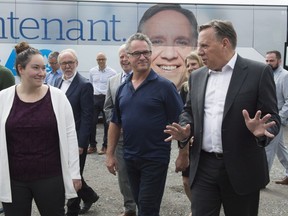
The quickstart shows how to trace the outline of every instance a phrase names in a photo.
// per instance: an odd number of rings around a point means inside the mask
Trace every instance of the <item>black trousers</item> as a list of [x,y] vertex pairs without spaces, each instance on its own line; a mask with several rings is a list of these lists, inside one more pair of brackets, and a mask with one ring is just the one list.
[[80,171],[82,183],[82,187],[77,193],[78,197],[77,198],[69,199],[67,203],[67,206],[69,214],[77,216],[80,210],[80,205],[82,199],[85,202],[91,202],[92,198],[96,195],[97,195],[95,191],[89,186],[88,186],[83,177],[83,173],[85,165],[87,153],[87,148],[84,148],[82,153],[79,158],[80,166]]
[[65,202],[64,185],[62,175],[56,177],[27,182],[23,182],[11,180],[12,203],[2,203],[5,211],[5,216],[31,216],[32,200],[34,199],[41,216],[64,216],[65,212],[64,208]]
[[212,154],[201,152],[200,159],[196,176],[191,188],[192,196],[192,212],[193,216],[219,216],[220,212],[221,205],[223,205],[225,216],[257,216],[258,214],[259,201],[260,191],[256,189],[254,193],[244,195],[240,195],[235,192],[231,184],[225,168],[223,159],[216,158],[216,156]]

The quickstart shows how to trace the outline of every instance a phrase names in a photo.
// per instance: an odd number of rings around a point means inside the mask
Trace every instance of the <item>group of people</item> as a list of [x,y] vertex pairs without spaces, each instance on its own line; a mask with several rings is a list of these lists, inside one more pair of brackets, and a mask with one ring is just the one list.
[[[108,170],[114,175],[118,169],[115,153],[119,137],[123,136],[124,142],[124,159],[130,185],[139,215],[159,215],[160,207],[165,185],[168,164],[170,159],[170,147],[172,139],[178,140],[180,149],[191,142],[190,161],[190,194],[192,215],[219,215],[222,204],[226,215],[258,215],[260,190],[268,184],[269,176],[265,148],[279,131],[280,123],[278,112],[275,85],[270,66],[243,58],[236,53],[237,37],[235,30],[230,22],[215,20],[201,26],[198,41],[198,53],[205,66],[191,73],[189,78],[188,87],[183,84],[183,88],[188,90],[187,100],[182,112],[183,105],[175,85],[158,75],[151,67],[152,44],[148,37],[140,33],[131,36],[126,42],[126,50],[133,72],[118,89],[115,99],[112,117],[109,124],[107,157],[106,162]],[[187,150],[176,165],[176,170],[185,170],[189,160]]]
[[[277,51],[269,51],[266,55],[266,64],[242,58],[236,51],[237,35],[232,23],[227,21],[213,20],[199,27],[193,13],[175,4],[163,4],[153,6],[146,11],[139,23],[138,32],[132,35],[119,49],[118,55],[122,71],[118,73],[106,65],[107,57],[103,52],[97,54],[96,58],[98,65],[90,70],[89,80],[77,72],[78,58],[74,49],[67,49],[51,53],[48,58],[52,71],[46,75],[44,59],[40,52],[25,42],[21,42],[15,46],[17,55],[15,63],[16,72],[20,79],[20,83],[16,85],[14,79],[7,78],[6,84],[0,79],[0,101],[6,101],[0,104],[0,139],[1,159],[0,168],[0,196],[6,216],[23,215],[31,215],[32,198],[34,199],[41,215],[61,215],[74,216],[86,213],[99,198],[98,194],[85,182],[83,175],[87,153],[97,152],[96,127],[101,111],[103,116],[104,130],[103,143],[97,154],[106,154],[106,165],[110,173],[118,176],[119,187],[124,201],[124,210],[120,216],[159,216],[162,197],[164,193],[172,140],[178,140],[179,154],[175,163],[175,172],[182,171],[184,190],[191,203],[191,216],[219,215],[221,206],[227,216],[249,216],[258,214],[260,192],[269,182],[269,173],[276,153],[286,172],[286,178],[275,183],[288,185],[288,152],[283,140],[283,129],[287,125],[288,113],[288,72],[281,67],[281,54]],[[67,199],[67,211],[65,214],[65,199]],[[0,66],[0,78],[3,70]]]
[[[162,6],[158,5],[147,10],[140,21],[138,32],[146,34],[151,41],[152,47],[148,39],[139,35],[134,35],[126,42],[126,49],[133,73],[118,90],[115,101],[113,116],[109,124],[107,158],[106,163],[109,171],[114,174],[118,168],[117,160],[114,155],[119,137],[124,139],[124,158],[133,195],[138,208],[139,215],[159,215],[159,211],[166,178],[166,164],[162,157],[166,155],[169,161],[169,153],[165,154],[161,143],[162,125],[164,121],[159,120],[161,115],[157,113],[156,104],[149,101],[156,98],[164,104],[163,98],[153,93],[153,85],[149,88],[154,70],[158,74],[167,78],[175,84],[176,91],[180,91],[185,105],[180,117],[179,124],[171,122],[171,117],[164,106],[167,128],[164,132],[170,135],[165,141],[170,142],[173,138],[179,141],[179,155],[176,161],[176,171],[183,171],[183,184],[188,197],[193,202],[191,207],[193,215],[218,215],[222,204],[226,215],[257,215],[258,211],[260,190],[269,182],[269,173],[267,167],[265,151],[269,146],[270,141],[278,134],[280,123],[277,106],[276,90],[270,66],[242,58],[235,51],[237,44],[237,35],[232,24],[228,22],[216,20],[200,27],[198,42],[198,51],[196,68],[202,66],[202,59],[205,66],[190,76],[189,82],[183,82],[186,78],[171,79],[173,69],[177,68],[175,59],[179,60],[183,54],[177,55],[179,45],[171,43],[182,39],[192,51],[194,43],[189,43],[193,34],[193,27],[189,30],[190,35],[172,39],[178,31],[177,27],[183,27],[183,19],[180,25],[173,25],[174,21],[187,18],[187,13],[183,14],[181,9],[168,6]],[[169,22],[169,27],[172,33],[162,35],[157,29],[165,31],[162,26]],[[161,179],[153,175],[146,176],[150,168],[162,174]],[[189,154],[190,158],[190,182],[187,176],[187,167],[189,163]],[[154,188],[158,188],[159,193],[153,196]],[[283,180],[275,183],[286,184],[286,177]],[[176,109],[179,104],[176,97],[174,103]],[[133,122],[135,115],[139,115],[138,120]],[[155,184],[150,184],[150,178],[154,179]],[[163,17],[167,19],[164,23],[160,22]],[[166,91],[168,95],[172,97],[173,93]],[[190,25],[195,20],[190,17]],[[174,16],[165,16],[168,12]],[[204,193],[208,188],[211,193]],[[138,101],[138,93],[142,101]],[[202,184],[208,180],[207,186]],[[162,60],[157,62],[157,57]],[[153,95],[150,99],[147,95]],[[286,120],[288,116],[282,116]],[[279,148],[273,147],[274,151]],[[154,167],[156,161],[158,166]]]

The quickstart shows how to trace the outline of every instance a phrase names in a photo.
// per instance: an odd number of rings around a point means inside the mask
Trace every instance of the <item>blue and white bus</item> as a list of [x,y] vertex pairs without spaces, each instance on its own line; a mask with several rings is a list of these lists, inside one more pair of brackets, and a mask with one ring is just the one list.
[[[79,65],[78,69],[84,76],[88,76],[88,72],[96,63],[95,59],[97,53],[101,51],[105,52],[108,58],[108,64],[113,68],[120,70],[118,58],[118,49],[125,41],[129,36],[137,31],[137,25],[143,14],[148,8],[157,3],[172,3],[172,1],[165,1],[161,0],[155,1],[151,0],[145,1],[104,1],[106,0],[98,1],[89,0],[83,1],[78,0],[70,1],[59,1],[47,0],[43,1],[31,0],[1,0],[0,5],[0,63],[11,69],[15,73],[13,66],[15,57],[14,47],[17,42],[25,40],[33,46],[41,50],[45,57],[53,50],[61,51],[66,48],[72,48],[76,50],[79,56]],[[264,57],[267,50],[275,49],[280,51],[284,57],[285,52],[284,45],[287,40],[287,16],[288,4],[287,0],[248,0],[211,1],[199,0],[179,0],[181,6],[193,12],[199,25],[213,19],[222,19],[229,20],[233,23],[238,35],[238,43],[237,50],[242,56],[260,61],[264,61]]]

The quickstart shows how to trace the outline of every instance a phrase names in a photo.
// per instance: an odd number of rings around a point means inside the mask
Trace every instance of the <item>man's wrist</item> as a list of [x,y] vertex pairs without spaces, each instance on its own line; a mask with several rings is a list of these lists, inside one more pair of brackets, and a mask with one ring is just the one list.
[[181,156],[185,156],[189,155],[189,147],[187,148],[185,148],[189,145],[187,145],[183,148],[179,148],[179,155]]
[[178,141],[178,147],[182,149],[186,146],[190,139],[190,137],[186,138],[184,140],[180,141]]
[[264,134],[263,136],[257,137],[255,137],[256,141],[258,146],[263,147],[267,146],[268,145],[267,140],[267,138]]

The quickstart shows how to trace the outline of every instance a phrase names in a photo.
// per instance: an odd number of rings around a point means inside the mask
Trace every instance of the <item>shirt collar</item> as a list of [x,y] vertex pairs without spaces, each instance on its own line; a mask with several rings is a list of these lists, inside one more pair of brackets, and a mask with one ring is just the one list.
[[210,69],[209,70],[209,74],[217,72],[224,72],[228,70],[234,70],[235,65],[237,58],[237,53],[235,52],[231,59],[230,59],[226,65],[224,65],[221,71],[214,71]]
[[76,75],[77,74],[77,70],[72,77],[66,80],[64,77],[64,73],[63,72],[62,78],[63,80],[71,83]]
[[105,72],[105,71],[107,67],[107,66],[106,64],[103,70],[101,69],[100,69],[99,65],[97,65],[98,69],[98,71]]
[[62,72],[60,68],[56,70],[57,75],[58,74],[62,74]]
[[[145,82],[156,79],[158,76],[158,74],[152,69],[150,69],[150,71],[144,82]],[[131,81],[133,74],[132,76],[133,72],[133,70],[128,77],[127,80],[127,81]]]
[[277,69],[274,71],[272,72],[275,74],[276,74],[282,71],[282,66],[279,65]]
[[132,72],[133,71],[128,72],[128,73],[124,71],[122,72],[122,76],[126,75],[130,75]]

